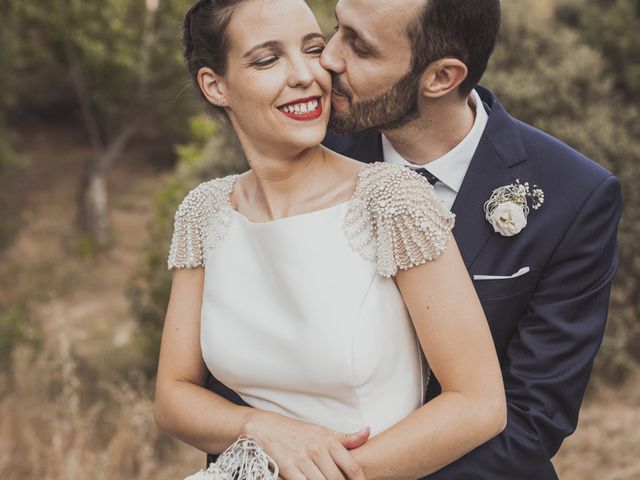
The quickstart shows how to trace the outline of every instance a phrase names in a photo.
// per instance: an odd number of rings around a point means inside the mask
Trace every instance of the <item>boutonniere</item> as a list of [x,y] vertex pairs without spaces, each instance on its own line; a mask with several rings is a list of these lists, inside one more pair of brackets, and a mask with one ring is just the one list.
[[507,237],[514,236],[527,226],[527,218],[530,211],[529,203],[531,203],[531,208],[535,210],[539,209],[544,202],[544,192],[536,185],[530,186],[528,182],[522,184],[517,179],[515,183],[503,186],[498,188],[493,191],[490,198],[484,205],[485,216],[487,220],[492,226],[495,232]]

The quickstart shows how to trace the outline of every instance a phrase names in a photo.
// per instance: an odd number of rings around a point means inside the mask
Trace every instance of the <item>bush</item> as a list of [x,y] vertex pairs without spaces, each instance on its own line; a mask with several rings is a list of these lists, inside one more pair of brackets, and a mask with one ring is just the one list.
[[13,386],[14,380],[12,373],[12,363],[14,351],[21,345],[27,345],[37,350],[41,342],[41,330],[29,322],[28,311],[24,305],[17,305],[0,312],[0,371],[5,372],[7,376],[6,380],[9,386]]
[[640,234],[640,219],[638,215],[640,199],[634,185],[640,184],[640,138],[638,134],[638,112],[632,104],[627,103],[616,87],[617,83],[604,57],[595,49],[584,41],[580,31],[558,22],[543,23],[533,20],[529,3],[524,0],[515,0],[504,10],[505,16],[499,41],[484,82],[495,91],[503,104],[513,115],[555,136],[614,172],[622,181],[625,205],[619,233],[622,261],[613,288],[608,325],[604,343],[596,362],[596,374],[609,381],[621,381],[638,359],[633,353],[637,351],[640,338],[636,320],[640,311],[637,295],[640,272],[640,253],[636,240]]
[[188,191],[203,181],[239,172],[247,168],[236,139],[230,127],[225,123],[212,121],[204,117],[195,117],[190,121],[191,142],[175,147],[179,159],[176,172],[155,199],[155,211],[150,224],[151,240],[144,255],[143,262],[129,284],[129,298],[138,321],[139,329],[133,340],[135,346],[141,350],[141,368],[149,376],[154,376],[157,365],[161,335],[171,284],[171,275],[167,268],[167,259],[173,228],[174,215],[180,203]]

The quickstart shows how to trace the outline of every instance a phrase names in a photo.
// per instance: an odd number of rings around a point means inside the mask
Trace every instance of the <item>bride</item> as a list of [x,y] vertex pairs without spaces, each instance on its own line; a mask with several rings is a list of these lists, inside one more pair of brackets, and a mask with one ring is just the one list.
[[[168,263],[174,274],[162,339],[155,400],[155,418],[160,429],[205,452],[221,452],[243,435],[253,438],[275,461],[284,480],[314,479],[421,478],[439,469],[498,434],[505,427],[506,407],[500,372],[488,325],[451,233],[453,215],[442,207],[426,179],[404,167],[385,164],[364,165],[322,147],[331,108],[331,76],[318,62],[326,42],[312,13],[304,0],[200,0],[189,10],[185,22],[186,60],[201,97],[232,124],[251,168],[247,172],[202,183],[189,193],[178,209]],[[204,388],[209,371],[240,395],[250,407],[238,406]],[[431,370],[438,376],[444,393],[424,406],[424,394]]]

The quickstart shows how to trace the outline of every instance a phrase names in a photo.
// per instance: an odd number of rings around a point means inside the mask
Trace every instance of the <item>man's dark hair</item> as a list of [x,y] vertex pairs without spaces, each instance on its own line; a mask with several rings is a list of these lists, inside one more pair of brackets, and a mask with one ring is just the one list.
[[459,88],[460,95],[466,97],[479,82],[485,71],[495,45],[500,25],[501,9],[499,0],[427,0],[417,19],[410,24],[408,32],[412,50],[412,72],[419,75],[433,62],[446,57],[456,57],[468,67],[468,75]]

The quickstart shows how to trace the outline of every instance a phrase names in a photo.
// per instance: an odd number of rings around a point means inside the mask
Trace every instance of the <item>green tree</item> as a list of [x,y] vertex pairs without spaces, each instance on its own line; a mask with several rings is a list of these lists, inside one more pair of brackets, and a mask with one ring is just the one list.
[[14,107],[16,98],[13,92],[13,73],[20,64],[21,58],[17,54],[19,37],[16,25],[11,16],[3,23],[3,27],[0,31],[0,92],[3,92],[0,96],[0,251],[9,244],[16,230],[17,224],[15,217],[9,209],[4,186],[9,183],[16,169],[25,165],[26,159],[17,152],[14,146],[13,133],[8,125],[7,112]]
[[27,39],[16,49],[23,60],[16,75],[20,82],[18,89],[21,108],[46,105],[61,105],[78,111],[94,154],[87,159],[78,195],[78,225],[101,245],[109,240],[108,201],[106,173],[134,138],[142,132],[151,132],[156,140],[176,138],[176,133],[185,130],[182,124],[192,111],[194,103],[189,96],[179,97],[185,81],[178,40],[179,24],[187,2],[176,0],[52,0],[46,4],[9,0],[10,12],[22,38]]
[[604,61],[610,68],[610,72],[613,78],[615,88],[630,102],[637,101],[640,97],[640,37],[637,33],[640,29],[640,0],[565,0],[558,8],[557,16],[560,20],[577,30],[587,43],[602,53]]

